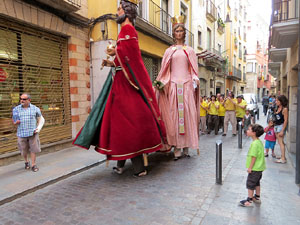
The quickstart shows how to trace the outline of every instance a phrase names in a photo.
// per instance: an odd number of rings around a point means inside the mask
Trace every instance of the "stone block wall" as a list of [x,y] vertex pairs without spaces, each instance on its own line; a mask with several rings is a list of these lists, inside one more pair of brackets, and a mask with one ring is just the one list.
[[[67,37],[68,41],[69,72],[70,84],[71,111],[72,121],[72,136],[74,138],[84,123],[91,109],[90,104],[91,99],[90,90],[90,63],[88,29],[86,28],[79,27],[75,25],[67,23],[64,20],[57,16],[34,6],[19,0],[0,0],[0,15],[5,17],[8,19],[13,19],[18,21],[18,22],[33,26],[38,30],[44,30],[49,32]],[[82,8],[79,12],[80,15],[87,17],[87,0],[82,0]]]

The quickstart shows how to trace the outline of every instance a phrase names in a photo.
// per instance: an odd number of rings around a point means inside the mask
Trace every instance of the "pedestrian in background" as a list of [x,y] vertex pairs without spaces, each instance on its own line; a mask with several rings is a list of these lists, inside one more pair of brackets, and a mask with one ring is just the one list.
[[272,119],[270,119],[268,123],[268,125],[264,130],[266,134],[265,137],[265,157],[268,157],[269,153],[269,149],[273,150],[272,151],[272,157],[275,158],[276,156],[274,152],[274,150],[276,142],[276,137],[274,129],[274,124]]
[[[39,108],[32,104],[31,103],[31,97],[28,93],[23,93],[20,98],[21,104],[15,107],[12,112],[13,116],[13,123],[18,126],[17,129],[18,147],[25,161],[25,169],[32,169],[33,172],[37,172],[39,170],[36,164],[36,153],[41,152],[39,136],[39,132],[40,132],[44,124],[44,119]],[[30,152],[31,163],[31,167],[28,158]]]
[[249,127],[249,125],[253,123],[253,117],[251,115],[249,110],[246,110],[245,114],[243,118],[242,124],[245,135],[246,134]]
[[267,114],[267,112],[269,104],[269,98],[266,94],[262,99],[263,110],[265,117]]
[[213,129],[215,131],[215,135],[219,134],[218,133],[219,127],[218,115],[219,103],[220,102],[216,101],[216,96],[214,95],[211,96],[211,101],[208,105],[209,114],[208,123],[208,135]]
[[241,96],[237,96],[237,101],[238,102],[234,103],[236,107],[235,106],[236,110],[236,116],[237,124],[237,128],[238,130],[238,125],[240,121],[241,123],[244,117],[247,105],[247,103],[243,98],[243,96],[239,95]]
[[285,145],[283,140],[285,132],[287,127],[288,117],[288,107],[287,109],[288,103],[288,99],[283,95],[281,95],[277,97],[276,101],[277,109],[274,115],[275,120],[274,122],[275,124],[274,128],[276,136],[277,139],[280,146],[281,152],[281,157],[275,162],[280,163],[286,163],[285,150]]
[[226,136],[227,134],[229,121],[230,121],[232,128],[232,132],[233,136],[236,136],[236,120],[235,105],[237,101],[236,100],[234,97],[234,95],[230,90],[228,93],[228,96],[226,97],[224,106],[226,110],[225,114],[224,123],[224,131],[222,135],[222,136]]
[[[247,135],[252,138],[253,142],[252,142],[249,150],[247,156],[246,164],[248,175],[247,179],[246,186],[248,190],[248,199],[240,201],[240,205],[246,207],[251,206],[253,201],[257,203],[261,203],[260,197],[261,189],[260,185],[260,181],[262,177],[262,172],[266,169],[265,162],[264,151],[264,147],[262,141],[258,138],[264,133],[264,129],[261,125],[253,124],[249,126],[247,131]],[[255,190],[255,195],[253,194]]]
[[207,114],[208,106],[207,102],[203,100],[203,98],[201,95],[200,100],[200,126],[201,134],[204,135],[206,130],[206,118]]
[[222,128],[222,133],[224,133],[224,119],[226,111],[225,107],[224,106],[225,101],[224,100],[224,95],[222,95],[220,96],[219,105],[218,113],[219,121],[219,125],[218,129]]

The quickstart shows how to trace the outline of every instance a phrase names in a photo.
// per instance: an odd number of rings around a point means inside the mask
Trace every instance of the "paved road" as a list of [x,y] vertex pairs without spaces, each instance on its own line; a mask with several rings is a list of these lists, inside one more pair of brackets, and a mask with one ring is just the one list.
[[[231,137],[230,131],[227,137],[211,135],[201,136],[199,144],[201,155],[197,156],[195,151],[191,153],[192,157],[173,161],[172,157],[157,153],[150,156],[149,176],[134,179],[129,161],[126,166],[127,170],[123,175],[112,174],[113,162],[108,169],[101,165],[49,186],[7,204],[0,206],[0,224],[40,224],[48,225],[57,224],[61,225],[66,224],[120,224],[125,225],[137,224],[162,225],[189,224],[285,224],[300,224],[300,199],[297,195],[298,190],[294,182],[294,172],[290,164],[280,165],[273,163],[271,158],[267,159],[268,170],[264,174],[261,206],[255,206],[251,208],[243,208],[238,205],[239,200],[245,198],[247,194],[245,187],[246,174],[245,169],[245,159],[250,142],[249,138],[244,138],[244,148],[241,150],[237,148],[237,137]],[[224,182],[223,186],[215,184],[215,142],[218,138],[223,140],[223,176]],[[23,182],[31,182],[27,180]]]

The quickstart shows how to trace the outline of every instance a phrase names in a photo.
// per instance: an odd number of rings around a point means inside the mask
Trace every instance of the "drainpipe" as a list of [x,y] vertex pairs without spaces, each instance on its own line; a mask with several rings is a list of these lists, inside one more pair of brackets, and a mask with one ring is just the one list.
[[[299,36],[300,32],[300,16],[299,15],[298,21],[299,21],[298,38],[298,78],[297,97],[297,124],[296,137],[299,137],[297,138],[296,139],[296,173],[295,182],[296,184],[300,184],[300,137],[299,139],[300,135],[300,40]],[[298,11],[300,14],[300,4],[298,4]]]

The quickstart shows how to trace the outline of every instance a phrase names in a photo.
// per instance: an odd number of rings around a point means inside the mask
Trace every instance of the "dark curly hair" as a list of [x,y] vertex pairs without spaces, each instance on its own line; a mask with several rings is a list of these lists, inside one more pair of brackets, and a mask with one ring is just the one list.
[[135,20],[137,16],[137,5],[134,4],[125,0],[121,0],[120,4],[121,4],[126,16],[133,25],[135,24]]
[[172,34],[174,42],[176,41],[175,38],[175,32],[179,27],[183,28],[184,32],[184,40],[185,42],[186,34],[186,29],[184,25],[185,24],[183,24],[177,23],[179,24],[175,24],[172,28]]
[[284,108],[288,107],[288,100],[285,95],[279,95],[277,98],[277,99],[281,104]]
[[251,127],[252,131],[256,133],[256,137],[260,137],[263,133],[264,135],[264,129],[261,125],[257,124],[252,124],[248,127]]

